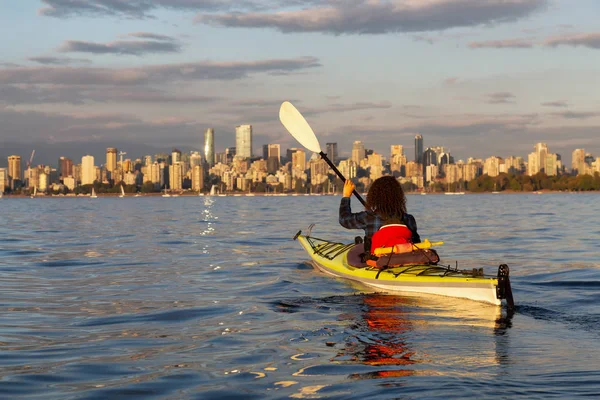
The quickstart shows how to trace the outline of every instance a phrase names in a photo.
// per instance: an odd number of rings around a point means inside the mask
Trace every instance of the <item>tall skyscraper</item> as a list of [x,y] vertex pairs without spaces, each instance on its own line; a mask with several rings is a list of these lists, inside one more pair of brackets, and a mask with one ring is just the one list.
[[0,193],[3,193],[8,186],[8,169],[6,168],[0,168]]
[[192,152],[190,155],[189,160],[190,158],[190,169],[192,169],[193,170],[195,166],[203,164],[202,163],[202,158],[199,152]]
[[8,176],[11,181],[11,186],[14,190],[15,186],[15,182],[20,182],[22,178],[21,177],[21,157],[17,155],[13,155],[8,157]]
[[178,161],[172,164],[169,170],[169,180],[170,186],[169,184],[171,190],[181,190],[182,188],[183,175],[182,172],[182,162]]
[[178,149],[174,149],[172,150],[171,159],[171,164],[174,165],[182,161],[181,156],[181,151]]
[[214,135],[214,128],[206,128],[204,135],[204,156],[207,164],[211,167],[215,164],[215,158]]
[[266,160],[272,157],[276,157],[278,162],[280,161],[281,155],[280,145],[278,144],[268,144],[267,151],[267,156]]
[[116,170],[117,166],[117,155],[118,151],[117,148],[107,148],[106,153],[106,164],[105,166],[107,171],[111,173],[111,179],[112,177],[112,173]]
[[81,171],[81,184],[84,185],[89,184],[93,184],[96,177],[96,170],[94,164],[94,157],[90,155],[82,156]]
[[422,135],[418,134],[415,137],[415,161],[419,164],[423,164],[423,139]]
[[59,160],[59,175],[61,180],[65,177],[72,175],[73,165],[73,161],[68,158],[64,157],[60,157]]
[[236,155],[240,157],[248,158],[252,157],[252,125],[240,125],[236,127]]
[[326,155],[327,153],[329,159],[335,164],[337,162],[338,158],[338,146],[336,142],[332,142],[330,143],[326,143]]
[[584,173],[585,169],[585,150],[583,149],[575,149],[572,153],[572,173],[578,175]]
[[362,161],[365,157],[366,153],[364,145],[361,141],[355,141],[353,144],[351,159],[353,161],[358,165],[360,165],[361,159]]

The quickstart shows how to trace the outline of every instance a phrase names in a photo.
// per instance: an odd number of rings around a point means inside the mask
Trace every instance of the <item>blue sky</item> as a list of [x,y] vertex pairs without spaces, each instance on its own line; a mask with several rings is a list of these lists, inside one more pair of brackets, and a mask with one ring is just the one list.
[[214,127],[218,152],[234,144],[234,126],[247,123],[253,124],[255,154],[264,143],[281,143],[283,147],[297,146],[278,121],[279,103],[290,99],[307,118],[322,142],[337,141],[342,154],[349,151],[354,140],[362,140],[367,146],[387,156],[390,144],[403,144],[411,160],[414,133],[422,133],[426,146],[443,145],[457,158],[518,155],[526,157],[536,142],[546,142],[551,151],[561,153],[569,166],[572,150],[582,148],[600,157],[600,29],[597,24],[600,2],[593,0],[298,0],[226,1],[212,0],[19,0],[0,4],[0,33],[3,37],[0,60],[0,143],[62,143],[103,146],[116,142],[134,154],[136,142],[168,150],[173,147],[200,148],[204,128]]

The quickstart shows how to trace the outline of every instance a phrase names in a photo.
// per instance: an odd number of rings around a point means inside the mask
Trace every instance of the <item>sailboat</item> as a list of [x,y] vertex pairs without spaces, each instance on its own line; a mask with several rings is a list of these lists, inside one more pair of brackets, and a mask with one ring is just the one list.
[[2,190],[0,193],[0,200],[3,196],[4,192]]
[[92,192],[90,198],[96,198],[98,197],[96,193],[94,188],[92,188]]
[[171,196],[168,192],[167,194],[167,190],[165,186],[164,193],[163,192],[162,197],[171,197]]
[[124,189],[122,184],[121,187],[121,195],[118,196],[122,198],[126,196],[125,195]]
[[35,198],[37,193],[37,187],[34,187],[34,191],[32,195],[29,197],[34,198]]
[[211,196],[215,196],[216,194],[216,185],[212,185],[210,192],[209,196],[210,195]]

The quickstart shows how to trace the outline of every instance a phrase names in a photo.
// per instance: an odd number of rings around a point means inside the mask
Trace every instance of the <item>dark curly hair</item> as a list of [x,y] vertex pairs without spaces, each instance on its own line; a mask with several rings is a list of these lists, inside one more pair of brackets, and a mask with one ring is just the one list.
[[367,208],[378,215],[384,220],[392,222],[401,222],[406,212],[406,198],[401,185],[393,176],[383,176],[373,182],[368,191],[366,203]]

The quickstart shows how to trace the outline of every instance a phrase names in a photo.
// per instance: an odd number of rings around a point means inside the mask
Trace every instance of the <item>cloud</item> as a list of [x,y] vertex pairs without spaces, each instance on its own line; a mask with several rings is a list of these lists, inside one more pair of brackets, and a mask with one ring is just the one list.
[[474,42],[469,43],[469,47],[473,49],[488,48],[528,48],[539,47],[578,46],[587,47],[593,49],[600,49],[600,32],[595,32],[591,33],[569,33],[557,36],[553,36],[542,39],[520,38]]
[[486,97],[488,98],[487,103],[490,104],[509,104],[514,103],[513,99],[516,97],[511,93],[507,92],[495,92],[497,93],[492,93],[487,95]]
[[549,0],[478,0],[388,1],[354,0],[350,6],[345,1],[323,1],[311,8],[289,10],[281,9],[269,12],[230,12],[218,14],[202,13],[195,17],[196,22],[228,27],[253,28],[272,28],[285,33],[300,32],[319,32],[337,35],[344,34],[381,34],[393,32],[417,32],[436,31],[459,27],[476,26],[515,21],[529,16],[538,11],[545,9]]
[[458,77],[450,77],[445,79],[444,80],[444,84],[447,85],[454,85],[460,82]]
[[181,44],[169,41],[142,40],[134,41],[115,41],[107,43],[100,43],[72,40],[67,40],[57,50],[61,52],[76,52],[96,54],[134,55],[139,56],[151,53],[176,53],[181,51]]
[[37,10],[39,15],[60,18],[77,17],[81,16],[90,17],[112,17],[138,19],[154,18],[151,13],[159,9],[170,9],[188,11],[200,11],[211,12],[238,9],[258,10],[270,6],[269,2],[257,0],[136,0],[42,0],[45,6]]
[[477,42],[473,42],[469,43],[469,47],[474,49],[483,48],[530,48],[534,46],[535,42],[530,39],[509,39],[505,40],[494,40]]
[[580,120],[592,118],[600,116],[600,112],[581,112],[565,111],[563,112],[559,112],[551,113],[551,115],[564,118],[567,119],[582,119]]
[[91,102],[110,103],[206,103],[220,101],[219,97],[211,96],[189,95],[178,91],[175,95],[154,89],[134,86],[118,87],[113,87],[89,85],[78,85],[74,86],[56,85],[0,85],[0,104],[20,105],[29,104],[62,104],[83,105]]
[[206,61],[174,64],[152,65],[134,68],[63,67],[52,66],[36,67],[20,67],[0,69],[0,82],[7,84],[44,84],[67,85],[146,85],[170,82],[187,82],[201,80],[232,80],[245,78],[254,74],[276,72],[288,74],[321,66],[318,59],[313,57],[301,57],[289,59],[273,59],[243,62],[239,61],[223,62]]
[[545,102],[540,104],[543,106],[550,107],[554,107],[561,108],[568,107],[568,103],[564,101],[553,101],[549,102]]
[[581,46],[590,48],[595,49],[600,49],[600,32],[595,32],[591,33],[567,34],[563,35],[549,38],[544,41],[544,46],[556,47],[561,45],[570,46]]
[[65,57],[47,56],[38,56],[36,57],[31,57],[27,59],[40,64],[47,65],[60,65],[81,64],[88,64],[92,62],[88,59],[74,58]]
[[122,36],[125,37],[134,37],[138,38],[155,40],[160,41],[168,41],[173,42],[178,40],[176,38],[167,35],[145,32],[134,32]]

